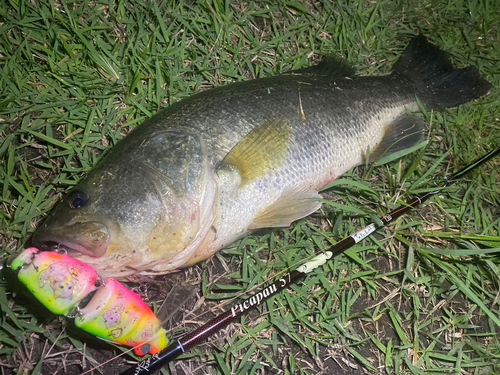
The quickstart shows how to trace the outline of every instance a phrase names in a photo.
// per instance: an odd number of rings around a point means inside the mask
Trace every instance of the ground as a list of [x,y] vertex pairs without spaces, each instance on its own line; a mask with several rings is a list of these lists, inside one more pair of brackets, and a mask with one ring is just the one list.
[[[171,2],[117,1],[66,2],[41,0],[0,2],[0,185],[1,189],[0,240],[2,261],[29,245],[31,235],[57,201],[96,165],[103,153],[155,112],[198,91],[246,79],[269,76],[317,63],[323,54],[344,58],[362,75],[387,74],[411,38],[420,33],[447,51],[455,67],[477,66],[480,75],[494,84],[488,96],[453,109],[424,113],[427,145],[409,155],[399,155],[387,164],[357,167],[324,191],[323,209],[288,228],[260,231],[223,250],[208,261],[148,284],[148,291],[144,296],[174,338],[192,330],[224,310],[219,304],[267,280],[357,230],[425,190],[427,182],[434,174],[451,174],[498,145],[500,68],[500,2],[493,0],[431,0],[378,2],[372,1],[185,1]],[[423,373],[468,374],[496,374],[500,372],[498,330],[500,215],[500,166],[497,159],[481,167],[412,212],[308,276],[304,281],[248,314],[166,369],[170,374],[419,374]],[[100,341],[76,328],[71,319],[55,316],[29,295],[7,268],[0,279],[0,369],[3,374],[119,374],[136,360],[129,354],[114,358],[125,350]]]

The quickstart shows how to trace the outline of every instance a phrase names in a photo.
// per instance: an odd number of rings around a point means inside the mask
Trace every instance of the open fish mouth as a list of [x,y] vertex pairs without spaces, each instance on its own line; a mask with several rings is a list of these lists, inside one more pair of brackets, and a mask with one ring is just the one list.
[[110,242],[110,237],[108,229],[104,224],[97,222],[81,222],[63,226],[53,230],[47,230],[42,226],[33,236],[32,241],[35,246],[41,249],[53,249],[57,248],[66,250],[70,256],[75,257],[86,255],[94,258],[98,258],[105,255]]

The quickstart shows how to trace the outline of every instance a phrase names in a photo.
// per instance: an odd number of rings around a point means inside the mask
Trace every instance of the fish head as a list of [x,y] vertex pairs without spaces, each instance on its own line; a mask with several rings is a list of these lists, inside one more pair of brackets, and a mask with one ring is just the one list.
[[[94,267],[101,276],[121,278],[133,275],[151,275],[165,273],[169,270],[169,261],[199,244],[212,224],[215,189],[214,178],[198,138],[162,134],[141,142],[139,147],[129,147],[128,152],[112,152],[85,179],[66,195],[33,235],[33,244],[41,248],[57,245],[66,249],[70,255]],[[170,269],[178,268],[180,262],[173,262]]]
[[105,254],[110,244],[112,237],[116,237],[120,227],[117,221],[111,216],[98,211],[95,202],[96,198],[94,192],[86,186],[88,184],[80,184],[64,197],[34,234],[33,239],[33,243],[41,248],[61,247],[72,253],[81,253],[93,258],[101,257]]

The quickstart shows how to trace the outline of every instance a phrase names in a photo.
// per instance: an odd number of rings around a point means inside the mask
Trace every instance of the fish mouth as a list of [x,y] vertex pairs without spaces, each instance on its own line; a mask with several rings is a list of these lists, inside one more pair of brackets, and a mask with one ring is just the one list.
[[33,245],[44,250],[63,249],[67,251],[69,256],[76,257],[86,255],[94,258],[98,258],[105,255],[110,242],[110,237],[108,229],[104,224],[97,222],[82,222],[64,226],[54,229],[41,226],[34,234],[32,239]]

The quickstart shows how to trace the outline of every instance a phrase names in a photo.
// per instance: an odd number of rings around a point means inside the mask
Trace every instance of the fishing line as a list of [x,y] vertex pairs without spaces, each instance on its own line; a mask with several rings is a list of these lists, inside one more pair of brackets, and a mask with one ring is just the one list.
[[[436,188],[421,196],[415,196],[413,201],[397,209],[389,214],[380,219],[384,225],[377,227],[373,224],[371,224],[343,240],[329,246],[324,249],[320,250],[304,259],[298,261],[287,268],[280,271],[272,277],[265,280],[238,295],[215,306],[200,314],[194,316],[193,319],[198,319],[206,314],[229,304],[235,300],[247,295],[263,285],[267,283],[307,260],[319,254],[330,250],[335,246],[337,249],[334,256],[350,247],[341,248],[341,243],[350,238],[354,238],[356,243],[363,239],[378,229],[386,225],[398,217],[404,214],[410,208],[423,204],[426,199],[435,194],[455,180],[456,180],[480,165],[486,162],[500,153],[500,147],[478,159],[450,177],[448,178],[441,174],[435,175],[430,181],[427,186],[429,189],[431,182]],[[95,369],[135,349],[132,348],[127,351],[105,362],[94,368]],[[182,325],[182,323],[176,326],[165,332],[169,333]],[[161,323],[166,323],[166,319]],[[150,369],[148,372],[155,371]],[[88,373],[90,370],[81,375]],[[437,183],[441,180],[441,184]],[[253,297],[250,294],[249,298]],[[127,372],[122,374],[129,374]]]
[[[401,216],[410,209],[416,207],[454,181],[500,153],[500,146],[448,178],[443,175],[436,175],[429,181],[426,194],[414,197],[412,201],[387,214],[373,223],[338,242],[318,251],[232,298],[221,303],[194,317],[196,319],[215,309],[228,305],[239,299],[231,308],[197,329],[181,337],[168,346],[167,334],[179,326],[166,331],[162,326],[166,319],[161,323],[136,292],[137,287],[131,290],[112,278],[103,278],[90,266],[68,256],[65,249],[57,248],[53,251],[41,251],[35,248],[28,248],[7,264],[36,297],[53,313],[75,318],[75,325],[105,340],[129,346],[140,356],[150,352],[152,356],[140,362],[136,367],[122,374],[147,374],[160,368],[188,350],[204,341],[240,316],[304,277],[313,270],[324,264],[335,255],[341,253]],[[292,271],[288,272],[300,263],[304,263]],[[264,284],[268,285],[255,293]],[[247,299],[240,299],[246,295]]]
[[[413,208],[423,204],[426,200],[469,172],[497,156],[500,152],[500,146],[484,155],[449,177],[442,175],[435,175],[430,181],[427,188],[431,188],[431,183],[434,185],[431,190],[421,195],[415,196],[411,201],[378,219],[380,223],[372,223],[351,235],[321,251],[319,255],[267,286],[256,294],[249,295],[247,299],[238,304],[234,304],[231,309],[224,312],[202,326],[174,341],[170,345],[142,361],[132,368],[122,373],[121,375],[134,375],[149,374],[161,368],[189,350],[198,345],[248,311],[258,306],[263,302],[304,277],[310,272],[324,264],[334,256],[339,254],[366,238],[379,229],[384,227],[398,218]],[[265,283],[265,281],[243,293],[246,294]],[[278,277],[294,266],[292,266],[274,277]],[[221,305],[227,305],[239,296]]]
[[[304,262],[331,248],[334,244],[330,244],[324,250],[319,250],[313,254],[299,260],[293,264],[288,267],[283,269],[272,276],[264,280],[241,293],[216,305],[201,313],[192,317],[193,320],[199,319],[205,315],[229,304],[235,300],[239,299],[244,296],[264,285],[268,283],[272,280]],[[101,367],[130,352],[134,350],[141,345],[137,345],[137,346],[129,348],[129,349],[104,362],[81,374],[81,375],[85,375],[92,371]],[[176,326],[164,331],[167,334],[184,325],[188,322],[182,322]],[[167,318],[162,321],[162,325],[167,322],[170,318]],[[152,336],[152,340],[158,337],[159,334]],[[210,284],[213,284],[216,280],[215,281]]]

